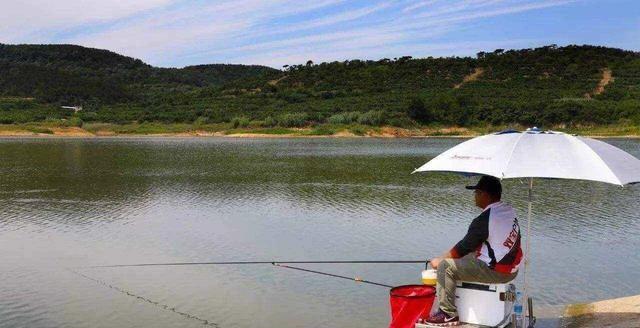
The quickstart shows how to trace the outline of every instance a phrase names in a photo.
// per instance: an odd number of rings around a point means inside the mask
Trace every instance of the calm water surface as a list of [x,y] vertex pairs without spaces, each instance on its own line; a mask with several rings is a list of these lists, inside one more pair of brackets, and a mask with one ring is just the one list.
[[[269,139],[109,138],[105,139],[0,139],[0,327],[204,327],[384,327],[388,322],[388,290],[266,265],[248,266],[202,266],[75,269],[76,273],[66,269],[118,263],[250,260],[422,259],[440,254],[463,236],[470,221],[479,212],[473,205],[472,194],[462,187],[474,180],[453,174],[409,174],[413,169],[462,140],[450,139]],[[532,234],[532,283],[537,304],[553,305],[640,294],[640,186],[618,187],[592,182],[536,180]],[[396,285],[419,282],[420,265],[310,265],[305,267]],[[522,180],[505,181],[505,199],[516,207],[520,217],[525,217],[527,186]],[[611,140],[607,141],[640,157],[640,140]]]

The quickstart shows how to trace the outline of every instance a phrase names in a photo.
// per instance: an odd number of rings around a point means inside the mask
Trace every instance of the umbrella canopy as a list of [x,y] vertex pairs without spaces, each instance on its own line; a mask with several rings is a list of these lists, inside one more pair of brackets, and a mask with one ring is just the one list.
[[550,178],[573,179],[599,181],[619,185],[640,182],[640,161],[628,153],[605,142],[558,132],[531,129],[522,132],[514,131],[506,131],[474,138],[449,149],[413,172],[441,171],[488,175],[502,179],[511,178]]

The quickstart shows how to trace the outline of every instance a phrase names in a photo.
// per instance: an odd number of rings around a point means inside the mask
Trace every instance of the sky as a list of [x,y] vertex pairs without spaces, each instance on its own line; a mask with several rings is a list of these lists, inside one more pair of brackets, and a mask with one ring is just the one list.
[[140,59],[155,66],[170,67],[217,63],[259,64],[279,68],[283,65],[354,59],[376,59],[402,57],[474,56],[480,51],[529,48],[552,44],[586,44],[607,46],[640,51],[640,0],[315,0],[56,0],[0,0],[0,43],[74,44],[109,50]]

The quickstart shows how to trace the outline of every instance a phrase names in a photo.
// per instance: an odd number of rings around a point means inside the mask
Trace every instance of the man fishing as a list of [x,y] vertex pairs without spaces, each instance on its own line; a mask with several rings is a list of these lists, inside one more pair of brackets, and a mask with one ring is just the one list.
[[471,222],[467,234],[450,250],[439,257],[431,260],[432,267],[437,270],[437,294],[439,302],[439,310],[427,320],[428,325],[439,326],[452,326],[460,324],[455,301],[456,281],[462,281],[486,283],[507,283],[515,278],[522,257],[520,229],[515,212],[512,207],[501,201],[502,188],[500,181],[496,178],[488,176],[482,176],[478,183],[474,186],[465,187],[474,191],[475,205],[483,209],[482,213]]

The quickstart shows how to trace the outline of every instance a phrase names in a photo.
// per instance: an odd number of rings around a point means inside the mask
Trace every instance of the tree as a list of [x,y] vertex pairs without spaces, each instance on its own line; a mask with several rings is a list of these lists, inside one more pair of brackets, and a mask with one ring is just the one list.
[[416,97],[411,100],[407,110],[407,115],[412,119],[420,123],[424,124],[429,123],[433,121],[433,115],[430,110],[426,107],[423,99],[419,97]]

